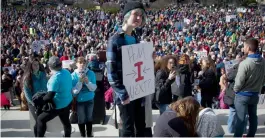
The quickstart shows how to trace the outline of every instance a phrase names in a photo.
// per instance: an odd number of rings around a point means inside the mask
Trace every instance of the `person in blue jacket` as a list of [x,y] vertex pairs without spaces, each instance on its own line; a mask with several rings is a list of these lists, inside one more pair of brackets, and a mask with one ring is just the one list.
[[[23,77],[23,90],[28,104],[29,110],[33,117],[36,123],[37,116],[35,112],[35,108],[33,103],[32,100],[33,95],[39,92],[47,92],[47,79],[46,74],[44,70],[44,68],[42,68],[40,62],[38,61],[39,60],[35,58],[31,60],[30,61],[27,65],[27,67],[25,73]],[[35,123],[34,130],[34,134],[36,137],[37,131],[37,127]]]
[[53,102],[55,106],[53,111],[51,112],[43,112],[39,115],[37,117],[37,137],[44,137],[47,127],[47,122],[53,119],[58,115],[63,125],[64,131],[64,137],[70,137],[71,135],[71,126],[69,118],[70,114],[70,106],[73,98],[72,93],[72,79],[71,75],[69,71],[65,69],[62,69],[62,63],[58,57],[54,56],[53,55],[50,59],[49,57],[48,65],[51,71],[52,75],[49,80],[47,84],[47,93],[42,99],[41,103],[44,103]]
[[77,97],[77,105],[76,103],[77,108],[78,124],[81,136],[84,137],[92,137],[92,123],[93,117],[92,119],[94,104],[94,98],[95,94],[94,91],[95,91],[97,87],[96,82],[96,78],[95,73],[87,68],[87,63],[84,57],[79,57],[76,64],[77,68],[72,74],[73,92],[74,96]]

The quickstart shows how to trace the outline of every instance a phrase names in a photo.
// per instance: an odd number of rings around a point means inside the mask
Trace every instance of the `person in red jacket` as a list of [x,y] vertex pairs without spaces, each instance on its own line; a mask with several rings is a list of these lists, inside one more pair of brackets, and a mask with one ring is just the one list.
[[68,52],[64,51],[66,52],[63,52],[63,55],[60,59],[60,61],[69,60],[70,58],[68,56]]

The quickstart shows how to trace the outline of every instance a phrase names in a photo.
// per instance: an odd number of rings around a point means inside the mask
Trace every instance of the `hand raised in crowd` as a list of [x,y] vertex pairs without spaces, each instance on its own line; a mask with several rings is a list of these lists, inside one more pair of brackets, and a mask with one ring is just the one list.
[[176,71],[174,70],[175,71],[171,71],[169,75],[168,79],[171,80],[175,79],[176,75]]

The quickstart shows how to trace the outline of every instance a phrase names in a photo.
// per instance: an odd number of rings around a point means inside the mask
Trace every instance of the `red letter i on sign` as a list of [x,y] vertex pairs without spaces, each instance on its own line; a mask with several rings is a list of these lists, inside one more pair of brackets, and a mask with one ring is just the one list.
[[136,82],[140,81],[144,79],[144,76],[141,76],[141,65],[144,63],[142,62],[138,62],[133,65],[136,67],[137,67],[138,75],[138,76],[135,80]]

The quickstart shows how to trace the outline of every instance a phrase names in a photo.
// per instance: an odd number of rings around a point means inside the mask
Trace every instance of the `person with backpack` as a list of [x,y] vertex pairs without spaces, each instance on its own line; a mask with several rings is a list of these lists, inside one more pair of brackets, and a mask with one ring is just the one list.
[[234,93],[233,88],[235,83],[235,79],[238,68],[238,63],[235,67],[234,65],[233,71],[232,69],[231,72],[227,72],[227,79],[228,83],[227,88],[224,95],[224,103],[229,106],[229,114],[227,123],[228,125],[228,132],[230,133],[234,133],[235,123],[236,120],[235,119],[236,110],[235,112],[234,102],[235,92]]

